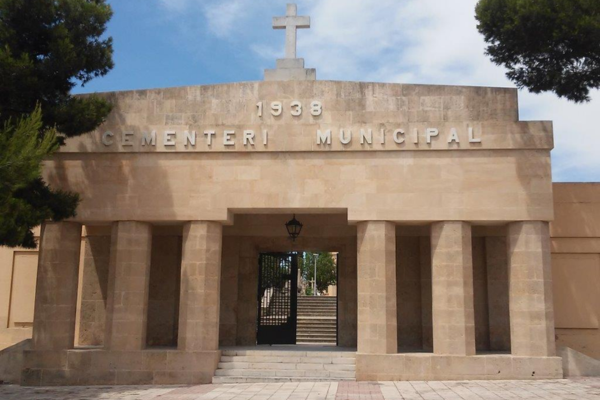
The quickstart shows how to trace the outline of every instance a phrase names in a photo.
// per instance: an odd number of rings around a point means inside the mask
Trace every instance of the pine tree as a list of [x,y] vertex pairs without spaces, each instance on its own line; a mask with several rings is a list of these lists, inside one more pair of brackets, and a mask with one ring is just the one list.
[[520,88],[526,88],[535,93],[551,91],[560,96],[576,102],[590,101],[589,91],[600,87],[600,0],[480,0],[476,8],[476,17],[479,22],[478,28],[488,44],[486,52],[494,63],[507,67],[507,77]]
[[49,189],[40,178],[43,159],[52,154],[60,146],[54,129],[42,130],[42,112],[38,106],[30,116],[24,117],[14,123],[8,120],[0,131],[0,244],[12,246],[22,246],[28,248],[36,248],[32,229],[46,219],[62,219],[74,216],[74,211],[78,201],[78,195]]
[[[44,155],[50,155],[66,138],[92,131],[102,123],[111,110],[110,104],[96,96],[73,96],[69,93],[78,84],[84,85],[92,79],[107,74],[112,68],[112,39],[103,36],[113,12],[105,0],[0,0],[0,126],[2,130],[2,144],[0,157],[3,161],[0,188],[0,245],[35,247],[32,229],[47,219],[60,220],[74,216],[78,201],[78,195],[51,189],[42,179],[40,164]],[[37,128],[37,143],[33,139],[32,128]],[[22,171],[14,170],[13,165],[22,165]]]

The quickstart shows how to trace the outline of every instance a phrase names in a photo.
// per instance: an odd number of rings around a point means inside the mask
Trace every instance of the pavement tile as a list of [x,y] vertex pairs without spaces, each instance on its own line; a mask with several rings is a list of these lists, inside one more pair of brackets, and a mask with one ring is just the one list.
[[583,378],[570,380],[512,381],[472,381],[438,382],[306,382],[235,384],[217,385],[171,386],[105,386],[83,387],[23,387],[11,385],[0,385],[0,400],[7,400],[151,400],[391,400],[514,400],[518,399],[571,400],[600,400],[600,378]]

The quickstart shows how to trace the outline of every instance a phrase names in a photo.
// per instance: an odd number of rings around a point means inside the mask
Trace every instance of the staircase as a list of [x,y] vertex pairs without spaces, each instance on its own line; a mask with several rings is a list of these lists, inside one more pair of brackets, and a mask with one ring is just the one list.
[[335,346],[337,342],[337,297],[329,296],[298,296],[297,331],[296,344],[310,344],[331,345]]
[[212,382],[216,384],[236,383],[271,382],[332,381],[355,381],[355,353],[344,351],[296,351],[299,347],[292,350],[274,350],[276,346],[259,350],[229,349],[222,350],[222,357],[214,376]]

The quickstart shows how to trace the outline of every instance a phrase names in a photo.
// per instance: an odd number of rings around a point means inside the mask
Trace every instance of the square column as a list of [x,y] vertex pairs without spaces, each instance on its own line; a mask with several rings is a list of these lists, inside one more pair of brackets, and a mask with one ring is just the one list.
[[118,351],[133,351],[145,349],[146,344],[147,315],[151,254],[152,230],[151,225],[147,223],[128,221],[122,221],[113,223],[111,237],[106,316],[105,348]]
[[509,298],[511,338],[511,351],[514,356],[556,356],[555,342],[552,285],[551,274],[551,259],[549,227],[548,222],[529,221],[527,222],[517,222],[509,224],[508,233]]
[[185,351],[205,351],[218,350],[219,342],[220,286],[222,241],[222,226],[219,222],[199,221],[195,221],[185,224],[183,234],[183,248],[182,259],[178,349]]
[[396,287],[396,252],[395,227],[394,223],[383,221],[367,221],[358,223],[357,228],[358,278],[357,284],[358,294],[358,332],[357,345],[359,353],[370,354],[392,354],[397,353],[397,320]]
[[39,254],[33,330],[33,350],[66,350],[74,347],[78,281],[81,243],[81,224],[68,222],[47,222],[42,226]]
[[447,355],[474,355],[476,351],[475,344],[475,333],[473,293],[473,272],[471,227],[469,223],[463,222],[452,221],[433,223],[431,229],[432,277],[432,296],[433,340],[434,354]]

